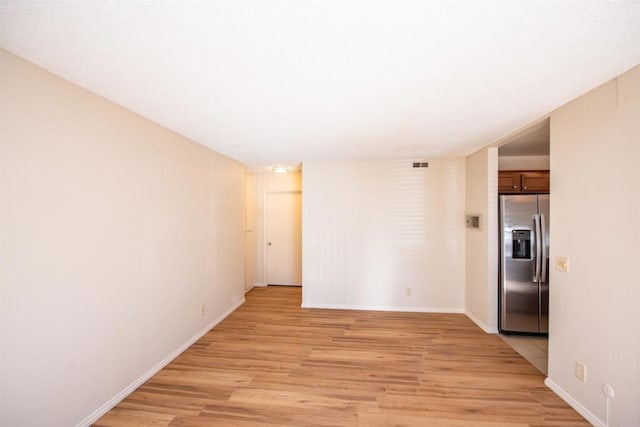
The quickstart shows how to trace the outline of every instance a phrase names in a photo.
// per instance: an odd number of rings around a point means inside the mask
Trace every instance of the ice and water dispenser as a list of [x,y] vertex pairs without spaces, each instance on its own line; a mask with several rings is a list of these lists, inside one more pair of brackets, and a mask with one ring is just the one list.
[[531,230],[521,229],[516,229],[512,231],[512,259],[524,259],[531,260]]

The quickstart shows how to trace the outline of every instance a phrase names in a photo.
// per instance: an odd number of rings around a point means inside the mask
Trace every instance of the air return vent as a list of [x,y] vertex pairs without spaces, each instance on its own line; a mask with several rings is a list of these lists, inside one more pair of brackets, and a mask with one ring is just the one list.
[[413,168],[427,168],[428,166],[428,162],[413,162]]

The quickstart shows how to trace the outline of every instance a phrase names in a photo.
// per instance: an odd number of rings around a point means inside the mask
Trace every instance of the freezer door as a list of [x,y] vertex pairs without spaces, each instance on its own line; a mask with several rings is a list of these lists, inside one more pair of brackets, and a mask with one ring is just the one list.
[[[538,195],[502,195],[500,199],[501,238],[500,293],[501,314],[500,319],[500,331],[539,333],[539,317],[540,313],[539,296],[540,291],[536,276],[536,255],[538,242],[533,218],[538,214]],[[523,256],[522,245],[528,234],[530,239],[529,257]]]
[[539,195],[539,210],[543,233],[543,257],[542,261],[543,265],[543,272],[540,284],[540,333],[548,333],[549,292],[549,225],[550,212],[549,195]]

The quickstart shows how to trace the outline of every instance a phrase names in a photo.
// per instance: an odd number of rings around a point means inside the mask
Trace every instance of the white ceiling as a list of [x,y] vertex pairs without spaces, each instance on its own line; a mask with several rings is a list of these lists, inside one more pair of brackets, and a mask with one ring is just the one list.
[[61,76],[204,145],[257,169],[276,163],[295,165],[304,160],[358,158],[412,158],[467,154],[534,121],[568,101],[640,63],[640,1],[450,1],[330,1],[279,0],[175,1],[32,1],[0,0],[1,46]]

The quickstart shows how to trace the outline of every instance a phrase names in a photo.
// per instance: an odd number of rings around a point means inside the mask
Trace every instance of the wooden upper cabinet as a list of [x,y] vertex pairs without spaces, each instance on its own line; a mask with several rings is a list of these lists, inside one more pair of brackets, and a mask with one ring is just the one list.
[[499,171],[498,176],[498,193],[509,193],[520,192],[521,173],[517,171]]
[[499,171],[498,176],[498,192],[502,194],[533,193],[548,193],[550,186],[550,175],[549,171]]
[[550,188],[550,176],[549,171],[538,171],[534,172],[522,172],[521,177],[521,192],[542,193],[548,193]]

